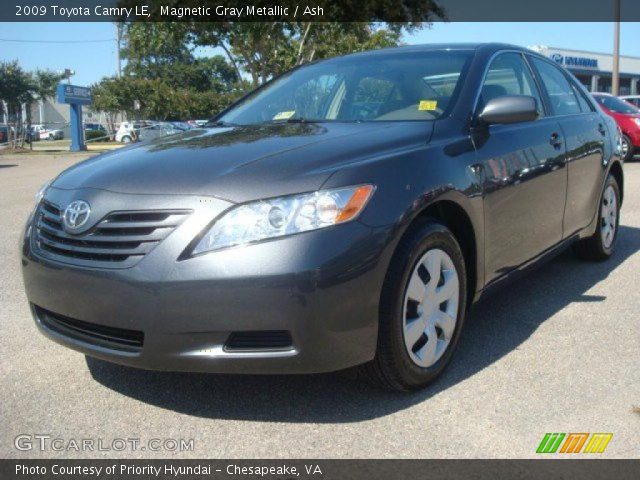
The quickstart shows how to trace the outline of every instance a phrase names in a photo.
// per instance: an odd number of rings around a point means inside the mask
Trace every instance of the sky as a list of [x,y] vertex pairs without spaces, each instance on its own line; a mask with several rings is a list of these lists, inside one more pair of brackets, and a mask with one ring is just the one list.
[[[0,23],[0,60],[18,60],[25,70],[46,69],[60,71],[68,68],[76,72],[70,81],[77,85],[91,85],[106,76],[114,75],[117,70],[117,61],[115,35],[115,25],[107,22],[87,23]],[[455,23],[435,23],[432,27],[404,36],[403,41],[408,44],[462,42],[488,42],[495,41],[525,46],[541,45],[611,54],[613,46],[613,23],[607,23],[464,23]],[[621,28],[620,54],[640,57],[640,23],[622,22]],[[202,51],[201,54],[211,54],[211,51]]]

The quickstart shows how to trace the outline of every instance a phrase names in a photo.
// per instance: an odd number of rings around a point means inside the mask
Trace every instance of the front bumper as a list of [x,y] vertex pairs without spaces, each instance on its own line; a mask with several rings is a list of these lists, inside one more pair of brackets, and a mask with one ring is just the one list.
[[[334,227],[243,247],[226,249],[183,260],[177,259],[192,239],[212,218],[194,207],[194,214],[132,268],[119,269],[85,268],[48,259],[34,251],[33,243],[26,239],[22,251],[23,274],[26,291],[38,328],[47,336],[57,342],[91,356],[126,365],[155,370],[230,373],[309,373],[339,370],[371,360],[375,354],[380,291],[390,256],[389,230],[373,229],[355,221]],[[139,348],[121,349],[83,335],[71,335],[63,328],[53,328],[42,312],[49,312],[67,319],[96,326],[143,333],[143,340]],[[234,350],[225,347],[234,332],[274,332],[288,332],[292,343],[287,347]]]

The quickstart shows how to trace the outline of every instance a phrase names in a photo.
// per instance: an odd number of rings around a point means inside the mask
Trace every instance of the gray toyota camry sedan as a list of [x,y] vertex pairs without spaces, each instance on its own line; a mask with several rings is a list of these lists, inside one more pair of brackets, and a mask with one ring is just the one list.
[[619,130],[571,74],[548,59],[523,48],[500,44],[405,46],[356,54],[302,66],[267,83],[212,119],[205,127],[119,149],[73,165],[42,188],[26,226],[21,251],[25,289],[36,324],[42,333],[60,344],[104,360],[147,369],[262,374],[327,372],[358,366],[366,377],[390,389],[419,389],[438,377],[450,362],[471,302],[570,245],[581,258],[604,261],[614,253],[624,189]]

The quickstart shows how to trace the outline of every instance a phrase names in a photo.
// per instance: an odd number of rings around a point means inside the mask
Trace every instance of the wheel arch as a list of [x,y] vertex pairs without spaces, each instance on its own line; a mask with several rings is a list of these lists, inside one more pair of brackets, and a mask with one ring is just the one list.
[[479,247],[478,230],[474,225],[471,216],[461,203],[449,198],[440,198],[418,210],[406,227],[403,236],[409,234],[413,227],[429,219],[440,222],[451,231],[461,247],[465,262],[467,285],[467,298],[469,306],[473,300],[478,289],[482,287],[479,275],[482,275],[481,256],[478,251],[482,251]]
[[624,196],[624,175],[622,166],[620,162],[616,161],[612,163],[612,164],[609,170],[609,173],[614,176],[618,184],[620,195],[620,204],[622,205],[623,200]]

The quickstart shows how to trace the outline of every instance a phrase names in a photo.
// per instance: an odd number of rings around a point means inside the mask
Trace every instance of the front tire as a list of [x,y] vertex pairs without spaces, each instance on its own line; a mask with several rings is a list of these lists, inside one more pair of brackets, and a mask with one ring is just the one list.
[[456,347],[466,314],[467,288],[465,264],[461,248],[451,231],[443,225],[433,220],[428,220],[412,228],[401,241],[391,263],[385,280],[381,297],[377,350],[374,360],[362,366],[361,370],[370,381],[385,388],[400,391],[409,391],[423,388],[438,378],[449,363]]
[[590,237],[576,243],[574,249],[578,256],[586,260],[597,261],[602,261],[607,259],[613,254],[618,235],[619,223],[620,201],[620,190],[617,181],[613,175],[609,175],[605,183],[597,214],[598,225],[594,234]]

